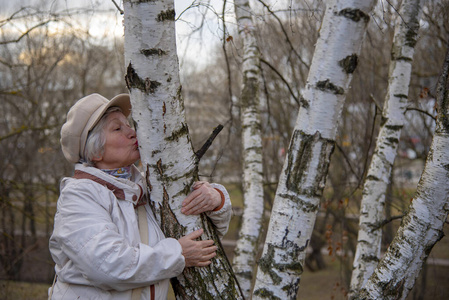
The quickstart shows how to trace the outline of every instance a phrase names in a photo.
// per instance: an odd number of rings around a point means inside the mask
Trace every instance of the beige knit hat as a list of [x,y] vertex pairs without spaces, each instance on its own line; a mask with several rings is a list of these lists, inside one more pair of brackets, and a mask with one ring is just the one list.
[[98,94],[91,94],[79,100],[72,106],[67,115],[67,120],[61,129],[61,145],[64,156],[70,163],[77,163],[83,155],[88,134],[98,122],[109,107],[116,106],[120,108],[125,116],[128,117],[131,111],[130,99],[128,94],[119,94],[110,100]]

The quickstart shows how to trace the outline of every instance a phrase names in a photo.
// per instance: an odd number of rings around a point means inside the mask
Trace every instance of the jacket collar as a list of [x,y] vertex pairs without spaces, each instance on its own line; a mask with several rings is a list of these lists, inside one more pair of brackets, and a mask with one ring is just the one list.
[[144,197],[144,189],[142,188],[143,182],[143,178],[138,169],[133,165],[131,171],[133,175],[131,180],[117,178],[104,172],[99,169],[82,164],[75,164],[75,172],[73,178],[78,179],[89,179],[104,186],[114,193],[115,197],[118,199],[129,201],[133,203],[135,207],[146,203],[146,197]]
[[125,194],[123,190],[117,187],[113,184],[100,178],[95,176],[95,175],[79,170],[75,170],[73,178],[78,179],[89,179],[94,181],[106,187],[113,192],[115,196],[119,199],[125,199]]

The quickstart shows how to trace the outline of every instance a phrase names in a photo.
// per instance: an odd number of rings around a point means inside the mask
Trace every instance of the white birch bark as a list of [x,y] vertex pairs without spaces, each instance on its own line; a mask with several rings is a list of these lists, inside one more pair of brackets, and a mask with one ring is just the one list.
[[250,297],[251,286],[257,254],[264,205],[263,192],[263,177],[261,128],[259,108],[259,77],[260,55],[255,36],[255,28],[250,14],[251,10],[248,0],[235,0],[234,5],[239,34],[243,41],[243,64],[242,68],[243,78],[243,85],[240,99],[241,109],[243,156],[243,171],[244,205],[242,223],[233,261],[233,266],[243,292],[246,298]]
[[185,268],[184,273],[171,281],[177,299],[210,299],[220,297],[224,299],[242,299],[237,281],[209,219],[203,215],[199,216],[186,216],[181,213],[181,203],[188,193],[193,182],[198,179],[197,159],[192,147],[185,118],[179,75],[175,36],[175,13],[173,0],[128,0],[124,3],[125,15],[125,63],[127,68],[126,81],[130,93],[133,110],[132,115],[136,124],[142,164],[146,173],[146,179],[152,200],[160,202],[154,209],[161,222],[161,228],[167,236],[178,238],[200,227],[205,229],[202,239],[213,239],[219,248],[211,266],[202,268]]
[[349,298],[358,293],[374,270],[380,259],[382,229],[379,224],[385,219],[384,207],[386,190],[389,183],[392,167],[396,157],[399,140],[405,121],[405,114],[408,101],[408,93],[414,52],[419,26],[421,0],[404,0],[399,11],[399,15],[396,19],[389,74],[389,83],[382,116],[382,122],[375,149],[364,185],[361,204],[358,239],[356,251],[354,259]]
[[350,82],[355,69],[371,11],[376,1],[372,0],[358,1],[333,1],[328,3],[316,47],[297,120],[279,182],[275,198],[267,236],[262,256],[259,263],[253,299],[296,299],[298,288],[306,254],[306,249],[311,237],[321,196],[325,183],[330,158],[335,142],[337,126]]
[[396,236],[390,245],[386,253],[356,299],[405,299],[412,288],[418,275],[434,245],[444,236],[443,227],[449,212],[449,186],[447,182],[449,175],[449,90],[449,50],[446,55],[442,74],[439,81],[437,93],[438,111],[437,125],[424,170],[417,188],[417,191],[407,214],[403,219],[400,227]]

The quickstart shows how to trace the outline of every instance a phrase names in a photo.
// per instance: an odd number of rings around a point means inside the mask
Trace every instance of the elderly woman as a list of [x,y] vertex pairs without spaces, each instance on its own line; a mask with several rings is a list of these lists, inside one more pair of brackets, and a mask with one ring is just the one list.
[[[98,94],[92,94],[76,102],[67,115],[67,120],[61,130],[61,144],[64,155],[68,161],[75,164],[75,176],[64,178],[61,183],[61,192],[58,200],[53,233],[50,239],[50,251],[56,266],[57,281],[49,291],[50,299],[166,299],[170,278],[178,276],[187,267],[202,267],[210,264],[217,248],[211,240],[196,240],[202,233],[202,229],[193,232],[177,240],[165,237],[148,203],[150,199],[142,176],[134,164],[140,157],[135,131],[131,128],[127,119],[131,108],[129,96],[125,94],[118,95],[110,101]],[[231,206],[228,193],[222,185],[198,182],[193,185],[193,191],[182,203],[182,214],[194,214],[207,213],[216,226],[221,237],[226,233],[231,215]]]

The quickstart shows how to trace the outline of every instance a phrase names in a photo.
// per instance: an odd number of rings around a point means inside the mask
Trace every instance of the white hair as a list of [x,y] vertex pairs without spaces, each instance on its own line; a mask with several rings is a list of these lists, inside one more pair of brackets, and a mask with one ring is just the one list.
[[106,123],[106,120],[109,115],[114,112],[123,112],[119,107],[114,106],[109,108],[108,108],[96,125],[95,125],[93,129],[89,131],[83,155],[82,161],[86,163],[90,166],[95,166],[93,159],[100,157],[104,154],[104,147],[106,140],[104,132],[104,127]]

